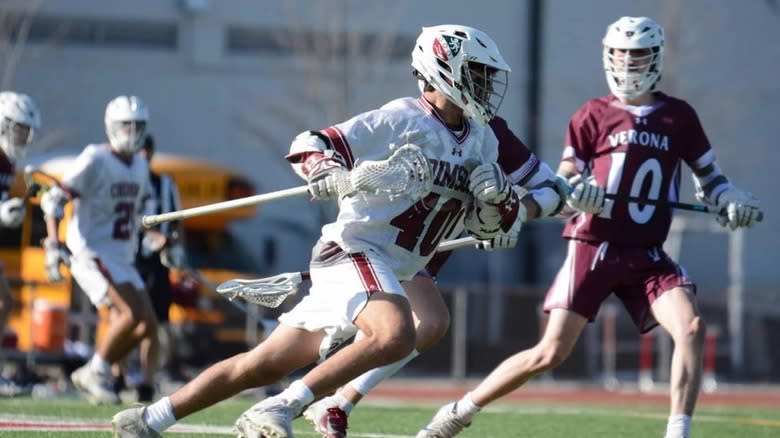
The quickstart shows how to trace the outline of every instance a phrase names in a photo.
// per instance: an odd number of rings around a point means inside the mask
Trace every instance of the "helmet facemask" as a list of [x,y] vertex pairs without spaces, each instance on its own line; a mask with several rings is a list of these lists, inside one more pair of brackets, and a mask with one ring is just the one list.
[[496,45],[489,36],[476,29],[458,25],[439,25],[441,26],[425,27],[418,38],[412,53],[412,66],[417,77],[448,97],[450,101],[463,110],[465,116],[485,125],[495,116],[507,90],[509,67],[502,57]]
[[603,64],[607,82],[612,93],[619,98],[636,98],[652,90],[661,76],[663,69],[664,42],[663,29],[651,19],[644,17],[623,17],[607,27],[607,32],[603,40]]
[[31,98],[24,94],[8,91],[0,92],[0,146],[9,160],[14,163],[24,158],[26,154],[26,146],[32,142],[35,131],[40,127],[40,112]]
[[111,101],[107,106],[105,116],[105,126],[109,142],[114,151],[124,156],[131,156],[140,149],[144,141],[149,113],[148,109],[142,100],[135,96],[119,96]]
[[605,46],[603,56],[606,75],[611,91],[618,97],[632,98],[637,97],[653,89],[656,83],[660,79],[661,73],[662,52],[660,46],[647,49],[618,49]]
[[138,151],[142,145],[145,137],[146,125],[146,121],[134,121],[119,121],[111,122],[107,128],[109,140],[113,148],[119,153],[125,155],[131,155]]
[[508,72],[480,63],[473,62],[465,64],[461,70],[462,84],[461,89],[463,105],[465,105],[464,112],[470,117],[489,122],[496,114],[503,100],[508,87]]
[[23,159],[26,155],[26,146],[32,142],[35,130],[32,126],[22,123],[17,122],[5,117],[0,122],[0,145],[10,161],[15,162]]

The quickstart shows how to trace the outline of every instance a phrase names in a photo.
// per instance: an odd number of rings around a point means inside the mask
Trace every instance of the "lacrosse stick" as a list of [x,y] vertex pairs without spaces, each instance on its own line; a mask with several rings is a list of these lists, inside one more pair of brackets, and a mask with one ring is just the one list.
[[[36,197],[41,192],[49,188],[40,183],[35,181],[35,174],[42,174],[49,178],[54,179],[49,175],[44,173],[36,169],[30,165],[27,165],[24,169],[23,176],[26,188],[25,192],[22,198],[22,206],[27,205],[30,199]],[[11,209],[15,210],[16,208]]]
[[35,197],[42,190],[42,186],[36,183],[33,183],[28,186],[22,199],[23,201],[23,205],[26,205],[30,199]]
[[25,184],[29,192],[32,187],[36,187],[39,189],[35,192],[36,194],[41,191],[45,191],[54,186],[58,186],[64,189],[58,179],[50,174],[42,170],[31,165],[25,166],[23,175]]
[[236,297],[240,297],[249,302],[271,308],[276,308],[289,296],[297,293],[302,282],[309,279],[309,274],[306,270],[302,272],[285,273],[266,278],[254,279],[235,279],[229,280],[217,286],[216,291],[233,303]]
[[[328,176],[334,178],[340,196],[349,196],[359,192],[383,196],[393,199],[404,197],[417,201],[430,191],[432,184],[431,172],[427,159],[418,146],[408,144],[397,148],[387,160],[361,162],[352,171]],[[308,186],[300,186],[270,193],[256,195],[238,199],[155,215],[144,216],[141,221],[146,228],[168,221],[179,220],[241,207],[261,204],[267,202],[283,199],[308,193]]]
[[[604,198],[615,201],[648,205],[669,207],[674,209],[690,211],[715,215],[720,216],[727,216],[727,212],[725,208],[721,209],[700,204],[693,204],[666,200],[642,198],[638,197],[609,193],[605,193]],[[566,185],[567,194],[573,192],[574,188],[565,179],[561,178],[560,182]],[[763,212],[759,212],[756,222],[762,222],[763,218]]]
[[[727,216],[727,212],[726,209],[717,209],[717,207],[712,207],[700,204],[694,204],[664,200],[658,200],[606,193],[604,198],[622,202],[642,204],[658,206],[664,206],[676,209],[703,213],[721,216]],[[756,219],[757,222],[762,222],[763,218],[763,212],[760,212]]]
[[[256,279],[234,279],[224,282],[215,288],[217,292],[232,302],[239,297],[249,302],[271,308],[277,307],[289,296],[294,295],[299,291],[299,287],[302,282],[310,279],[308,271],[277,274],[271,277]],[[437,251],[448,251],[474,245],[484,248],[487,243],[471,237],[465,237],[441,243],[437,246]]]
[[442,252],[454,250],[465,247],[472,246],[480,249],[484,249],[489,248],[491,242],[480,240],[470,236],[467,236],[456,239],[440,243],[437,248],[437,252]]
[[[197,270],[189,266],[185,266],[184,269],[196,282],[210,289],[218,292],[219,286],[203,277]],[[238,301],[229,298],[228,301],[235,307],[250,317],[256,322],[265,323],[262,318],[257,315],[256,312],[252,312],[246,305]],[[224,295],[220,293],[220,295]]]
[[59,182],[52,176],[28,164],[24,169],[23,176],[26,189],[22,198],[23,202],[23,205],[27,205],[30,199],[35,197],[40,193],[47,190],[52,184],[59,184]]

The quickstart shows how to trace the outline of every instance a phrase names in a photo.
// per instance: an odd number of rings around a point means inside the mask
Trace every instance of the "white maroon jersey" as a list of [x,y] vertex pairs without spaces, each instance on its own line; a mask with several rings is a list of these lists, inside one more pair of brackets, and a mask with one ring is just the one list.
[[402,98],[390,102],[378,109],[361,114],[343,123],[327,128],[321,132],[330,139],[330,146],[339,154],[350,169],[361,160],[385,160],[392,151],[406,143],[408,137],[413,137],[429,160],[433,178],[433,190],[417,203],[404,199],[390,200],[386,197],[361,194],[342,199],[337,220],[322,227],[322,240],[335,242],[348,252],[375,252],[384,256],[400,280],[409,279],[424,267],[435,253],[437,245],[444,239],[459,235],[463,229],[463,216],[472,199],[469,189],[469,169],[482,163],[496,162],[498,154],[498,142],[491,129],[468,120],[459,131],[454,131],[447,126],[429,103],[422,98]]
[[142,209],[142,204],[149,191],[149,170],[146,160],[136,153],[129,162],[121,160],[107,144],[93,144],[87,146],[77,158],[72,168],[67,170],[62,181],[73,197],[73,209],[68,225],[66,242],[68,247],[75,255],[86,254],[90,256],[108,259],[121,263],[133,264],[136,250],[136,238],[138,226],[138,216]]

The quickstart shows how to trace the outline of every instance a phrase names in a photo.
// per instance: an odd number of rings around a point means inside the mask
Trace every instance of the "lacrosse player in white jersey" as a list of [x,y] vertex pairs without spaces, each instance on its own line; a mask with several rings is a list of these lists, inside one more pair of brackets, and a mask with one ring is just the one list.
[[[449,312],[441,297],[435,281],[436,275],[452,252],[444,252],[436,255],[423,270],[419,272],[410,280],[402,283],[412,309],[416,333],[416,348],[405,358],[388,365],[371,370],[354,379],[334,394],[312,404],[302,414],[313,423],[315,430],[327,438],[341,438],[346,436],[347,418],[353,408],[365,395],[421,353],[435,345],[446,333],[449,326]],[[538,159],[518,137],[511,131],[503,118],[496,116],[488,124],[499,141],[498,163],[506,174],[509,183],[519,185],[515,188],[521,195],[521,217],[525,216],[528,220],[557,214],[565,204],[566,192],[552,169]],[[484,249],[489,250],[515,247],[523,220],[518,220],[508,232],[501,232],[488,241]],[[434,61],[420,55],[419,61]],[[423,81],[421,88],[433,88]],[[420,69],[425,68],[425,64],[421,64]]]
[[[448,25],[424,28],[411,55],[417,77],[430,85],[419,98],[401,98],[326,129],[301,133],[293,140],[288,157],[296,173],[306,180],[314,199],[339,199],[339,214],[335,221],[322,227],[322,235],[312,252],[310,293],[297,306],[279,318],[280,324],[267,339],[252,350],[215,364],[176,392],[147,407],[126,409],[113,417],[114,434],[121,437],[157,437],[178,420],[245,390],[274,383],[293,371],[324,358],[328,351],[360,331],[365,336],[330,356],[280,394],[256,404],[241,415],[235,425],[241,437],[292,437],[291,422],[313,399],[324,396],[364,372],[403,359],[413,353],[416,338],[413,317],[401,281],[411,280],[432,258],[439,242],[459,232],[461,223],[477,238],[490,239],[502,230],[507,232],[522,217],[519,199],[496,162],[498,155],[498,139],[486,125],[496,113],[506,91],[509,69],[494,42],[483,32],[466,26]],[[428,187],[412,196],[362,192],[351,193],[339,182],[361,169],[359,162],[386,159],[411,144],[420,146]]]
[[[26,156],[26,148],[32,141],[35,132],[40,126],[40,112],[37,106],[31,98],[25,94],[8,91],[2,91],[0,95],[0,227],[11,228],[17,228],[21,226],[26,213],[24,200],[19,197],[9,198],[9,191],[14,180],[16,165]],[[11,291],[4,274],[2,264],[0,264],[0,337],[2,337],[13,302]],[[12,396],[21,392],[22,388],[11,381],[0,376],[0,395]],[[3,361],[2,352],[0,347],[0,367]]]
[[50,281],[63,280],[58,266],[61,262],[57,230],[64,204],[69,201],[74,204],[67,228],[66,243],[70,253],[70,272],[95,307],[110,305],[116,314],[89,362],[71,374],[72,381],[94,404],[115,404],[121,402],[114,391],[110,365],[121,360],[145,338],[152,345],[141,358],[146,384],[152,384],[157,365],[157,321],[148,295],[144,290],[144,284],[134,265],[137,240],[138,218],[149,195],[149,172],[146,160],[136,153],[143,141],[149,116],[148,107],[137,96],[120,96],[108,102],[104,120],[109,143],[88,145],[78,157],[73,167],[67,170],[61,181],[63,188],[54,186],[42,198],[41,206],[47,223],[48,236],[45,242],[47,275]]

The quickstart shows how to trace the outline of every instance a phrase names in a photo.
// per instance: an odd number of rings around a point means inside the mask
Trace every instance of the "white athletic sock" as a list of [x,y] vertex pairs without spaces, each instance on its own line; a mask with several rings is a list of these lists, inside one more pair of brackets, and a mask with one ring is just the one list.
[[274,397],[287,400],[299,402],[301,407],[308,405],[314,400],[314,394],[301,379],[295,381],[281,393]]
[[475,414],[481,410],[481,407],[475,404],[472,399],[471,392],[469,392],[461,399],[456,403],[456,412],[457,416],[466,421],[470,422],[474,414]]
[[376,368],[366,372],[354,379],[348,384],[356,391],[362,395],[366,395],[378,385],[382,381],[396,373],[396,372],[410,361],[420,354],[415,348],[409,355],[402,359],[391,364]]
[[143,420],[147,423],[149,427],[159,433],[161,433],[175,424],[177,420],[174,416],[172,405],[168,397],[164,397],[147,407],[143,415]]
[[111,375],[111,364],[104,359],[95,352],[90,360],[89,365],[90,369],[100,374],[107,375]]
[[348,415],[350,414],[354,407],[354,403],[353,403],[345,397],[339,392],[336,392],[335,394],[329,397],[329,400],[334,403],[340,408]]
[[665,438],[689,438],[690,434],[691,421],[692,419],[690,415],[678,414],[676,415],[670,415],[668,420]]

